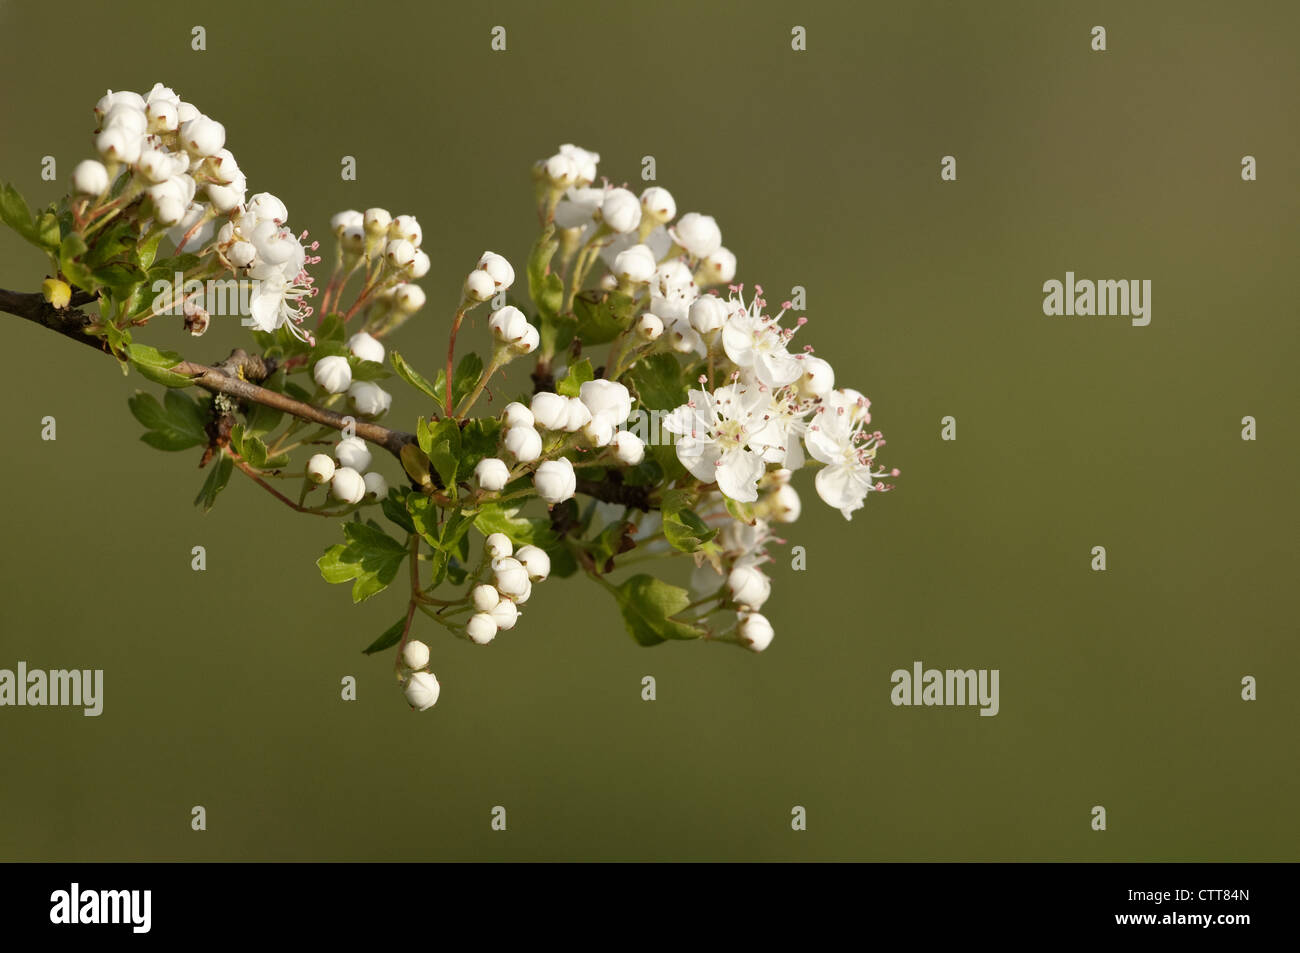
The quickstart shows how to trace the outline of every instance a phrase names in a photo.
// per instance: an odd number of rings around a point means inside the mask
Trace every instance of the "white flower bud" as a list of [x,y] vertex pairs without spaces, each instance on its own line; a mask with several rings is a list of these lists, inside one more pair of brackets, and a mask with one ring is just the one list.
[[469,638],[477,644],[484,645],[492,641],[497,633],[498,627],[492,615],[486,612],[479,612],[470,617],[466,625],[466,631]]
[[212,155],[219,151],[225,144],[225,130],[222,124],[208,117],[201,115],[180,124],[181,144],[191,155],[204,157]]
[[414,672],[407,680],[404,687],[404,695],[411,708],[418,711],[423,711],[435,706],[440,694],[440,685],[435,677],[431,673],[423,672]]
[[340,244],[344,251],[354,254],[359,254],[364,248],[365,239],[364,230],[361,226],[346,226],[340,236]]
[[119,104],[111,108],[104,118],[102,129],[114,129],[133,137],[141,137],[146,134],[148,127],[148,119],[144,108]]
[[566,457],[558,460],[549,460],[541,464],[534,475],[534,485],[540,497],[549,504],[553,505],[572,498],[576,491],[576,476],[571,462]]
[[745,645],[754,652],[762,652],[770,645],[774,636],[774,631],[770,622],[762,615],[756,612],[738,614],[737,634]]
[[591,410],[578,398],[568,398],[565,421],[563,429],[571,433],[575,433],[587,425],[592,419]]
[[145,112],[148,123],[148,131],[155,133],[173,132],[179,128],[179,112],[177,104],[169,101],[150,101],[146,107]]
[[736,603],[752,610],[759,610],[770,594],[770,581],[758,568],[747,565],[734,567],[728,577],[727,584]]
[[256,194],[250,198],[247,204],[247,210],[259,223],[265,221],[282,224],[288,220],[288,210],[283,201],[269,191]]
[[626,234],[636,229],[641,220],[641,206],[635,195],[627,189],[615,188],[607,193],[601,205],[600,214],[602,220],[609,229],[620,234]]
[[95,143],[96,149],[103,158],[107,160],[123,162],[127,164],[134,164],[139,158],[141,151],[141,140],[139,136],[131,135],[119,129],[109,128],[100,133],[96,138]]
[[514,602],[517,606],[526,603],[530,597],[532,592],[532,582],[529,581],[522,592],[516,595],[510,596],[510,601]]
[[106,167],[100,162],[95,160],[84,160],[75,167],[73,174],[73,185],[76,193],[96,196],[106,192],[110,184],[109,177]]
[[348,347],[352,354],[364,361],[369,361],[382,364],[385,358],[385,349],[382,343],[366,332],[362,331],[355,334],[347,341]]
[[489,251],[483,254],[478,263],[478,269],[485,271],[493,280],[496,290],[506,290],[512,286],[515,276],[513,268],[504,257]]
[[360,211],[349,209],[335,214],[331,219],[331,229],[336,236],[341,236],[344,230],[350,228],[364,228],[364,216]]
[[136,171],[149,182],[155,184],[163,182],[170,178],[173,172],[173,164],[168,154],[156,149],[150,148],[144,150],[135,165]]
[[95,109],[95,113],[100,116],[104,115],[116,105],[125,105],[144,110],[147,101],[140,94],[129,91],[116,91],[108,90],[105,95],[98,100]]
[[336,498],[348,504],[354,504],[361,501],[364,497],[366,492],[366,485],[361,473],[351,467],[345,466],[336,469],[331,481],[331,494]]
[[524,314],[516,306],[507,305],[492,313],[488,322],[489,327],[497,340],[507,344],[521,340],[524,336],[529,324]]
[[515,426],[508,428],[503,441],[504,448],[520,462],[527,463],[537,460],[542,454],[542,437],[532,426]]
[[388,211],[382,208],[375,207],[366,210],[363,215],[363,227],[366,234],[373,237],[386,234],[392,221],[392,216]]
[[489,614],[500,630],[511,630],[515,625],[520,614],[515,603],[507,598],[500,601],[487,612]]
[[703,264],[707,277],[711,282],[725,284],[730,282],[735,278],[737,267],[736,255],[724,247],[721,247],[710,255],[706,257]]
[[246,180],[241,172],[230,186],[224,186],[213,184],[207,184],[205,190],[208,200],[216,211],[220,214],[228,214],[243,204],[246,192]]
[[465,284],[465,296],[469,301],[480,302],[489,300],[495,295],[496,286],[491,276],[485,271],[477,269],[468,274]]
[[626,430],[620,430],[614,436],[612,443],[616,458],[622,463],[629,466],[635,466],[643,461],[645,454],[644,443],[638,435]]
[[574,164],[576,173],[575,184],[579,186],[588,185],[595,180],[597,173],[597,166],[600,160],[600,155],[572,144],[562,144],[559,150],[560,154],[568,157]]
[[613,271],[618,277],[634,284],[648,284],[654,275],[657,265],[653,251],[645,244],[638,244],[619,252],[614,258]]
[[542,172],[553,187],[563,189],[574,185],[577,177],[577,167],[571,158],[562,154],[557,154],[542,162]]
[[523,593],[529,584],[529,576],[527,571],[519,560],[508,556],[494,561],[493,565],[495,585],[498,590],[503,596],[510,597]]
[[404,664],[409,668],[416,670],[422,669],[430,663],[430,650],[426,644],[418,640],[410,640],[405,645],[402,655]]
[[632,399],[627,387],[619,382],[601,379],[584,382],[580,387],[579,399],[589,410],[593,418],[602,417],[616,426],[625,422],[631,414]]
[[809,355],[800,356],[804,376],[797,381],[797,387],[802,395],[823,398],[830,394],[834,387],[835,377],[833,367],[825,360]]
[[425,292],[417,285],[405,283],[393,290],[392,299],[395,307],[403,314],[413,314],[424,306],[426,299]]
[[635,328],[637,335],[646,341],[654,341],[662,335],[664,328],[663,322],[655,315],[647,312],[638,319]]
[[617,290],[619,283],[619,279],[613,274],[606,274],[602,275],[599,279],[598,284],[601,289],[605,291],[610,292]]
[[589,188],[571,188],[557,204],[554,214],[554,221],[557,227],[563,229],[578,227],[590,224],[599,210],[605,194],[603,189]]
[[252,264],[257,255],[256,248],[250,242],[238,241],[231,245],[225,254],[228,261],[234,268],[243,268]]
[[606,418],[597,416],[592,418],[582,429],[582,433],[594,447],[603,447],[608,445],[612,442],[615,433],[613,424]]
[[342,393],[348,389],[352,380],[351,369],[346,357],[338,356],[327,356],[319,360],[313,368],[313,377],[317,384],[329,393]]
[[509,480],[509,469],[503,460],[493,457],[487,457],[479,461],[475,468],[475,476],[482,490],[493,492],[498,492],[506,486]]
[[360,472],[368,469],[372,460],[372,454],[364,440],[358,437],[353,436],[341,439],[335,448],[335,458],[345,467],[349,467]]
[[699,298],[690,306],[689,315],[689,320],[692,327],[701,334],[706,334],[720,330],[725,323],[728,315],[728,308],[726,303],[720,298],[712,294],[705,294]]
[[670,192],[662,187],[650,186],[643,191],[640,200],[644,216],[656,224],[664,224],[671,220],[676,214],[676,203]]
[[537,426],[547,430],[558,430],[563,429],[568,416],[568,402],[566,398],[554,392],[544,391],[534,395],[530,403],[530,408]]
[[180,101],[177,104],[178,121],[182,124],[201,115],[197,108],[188,102]]
[[186,205],[183,201],[170,195],[166,195],[154,201],[154,218],[157,223],[166,226],[171,226],[180,222],[185,215]]
[[389,237],[403,239],[409,242],[413,247],[418,248],[422,240],[422,229],[415,217],[411,215],[398,215],[391,223],[388,230]]
[[306,470],[307,477],[316,484],[322,484],[330,481],[335,473],[336,467],[334,461],[327,455],[319,453],[314,455],[309,459]]
[[692,212],[684,215],[670,231],[675,241],[691,255],[699,259],[706,259],[721,247],[722,239],[720,230],[714,217]]
[[551,567],[551,561],[549,555],[539,547],[532,545],[524,545],[516,552],[515,557],[524,567],[527,571],[530,579],[535,582],[543,581],[548,577]]
[[423,278],[430,271],[431,263],[429,256],[421,250],[417,250],[408,270],[412,278],[416,280]]
[[378,499],[382,499],[388,496],[388,486],[384,477],[379,473],[375,471],[364,473],[364,484],[366,489],[366,493],[374,496]]
[[391,406],[392,396],[376,383],[368,381],[359,381],[352,384],[348,391],[349,396],[358,413],[364,416],[377,416],[386,412]]
[[512,401],[506,405],[501,414],[501,419],[506,427],[521,426],[535,426],[535,419],[533,413],[523,404],[516,401]]
[[494,586],[486,584],[481,584],[474,587],[471,593],[472,602],[478,611],[491,611],[500,601],[500,594]]
[[508,537],[498,532],[490,534],[486,537],[484,546],[490,560],[494,561],[511,556],[513,547]]
[[508,345],[511,352],[518,355],[525,355],[535,351],[540,344],[540,332],[530,324],[525,330],[522,337]]
[[386,246],[385,256],[388,263],[397,268],[404,268],[413,262],[415,254],[415,246],[408,239],[389,239]]
[[770,518],[777,522],[784,523],[796,522],[801,513],[801,500],[796,490],[787,483],[777,488],[771,495],[769,504],[771,509]]

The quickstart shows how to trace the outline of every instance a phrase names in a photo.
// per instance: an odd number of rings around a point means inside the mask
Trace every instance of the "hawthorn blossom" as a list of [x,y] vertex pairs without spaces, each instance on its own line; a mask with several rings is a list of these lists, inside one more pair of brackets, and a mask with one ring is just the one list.
[[[832,392],[826,397],[809,424],[803,441],[813,458],[826,465],[815,477],[815,487],[819,495],[827,504],[840,510],[846,519],[851,519],[852,513],[863,506],[867,494],[872,491],[883,491],[891,488],[877,479],[888,472],[883,469],[873,470],[872,465],[878,449],[885,442],[880,432],[865,429],[870,422],[869,400],[855,390],[843,389]],[[887,474],[897,476],[899,471],[895,468]]]
[[734,384],[718,388],[713,394],[700,390],[689,390],[688,402],[672,411],[662,422],[662,430],[680,435],[676,445],[678,460],[698,479],[707,483],[717,482],[719,489],[728,497],[739,502],[751,502],[757,499],[757,482],[764,472],[765,466],[761,450],[750,445],[754,437],[765,428],[770,413],[771,395],[756,387]]

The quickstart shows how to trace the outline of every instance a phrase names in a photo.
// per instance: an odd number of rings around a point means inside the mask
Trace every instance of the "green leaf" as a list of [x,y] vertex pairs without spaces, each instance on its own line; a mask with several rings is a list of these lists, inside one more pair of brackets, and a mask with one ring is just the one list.
[[559,246],[558,240],[554,238],[555,228],[553,224],[547,226],[531,250],[527,267],[530,297],[543,323],[554,319],[558,314],[563,301],[563,284],[559,277],[550,270],[550,263]]
[[402,616],[373,642],[367,648],[363,649],[363,654],[371,655],[384,650],[398,644],[406,627],[406,617]]
[[458,405],[477,385],[482,375],[484,368],[482,360],[476,353],[471,352],[463,357],[456,367],[453,377],[453,405]]
[[581,384],[594,380],[594,372],[590,360],[585,357],[570,365],[566,374],[556,385],[556,393],[568,397],[575,398],[579,396]]
[[345,342],[347,329],[341,315],[334,313],[325,317],[314,334],[318,342],[326,342],[341,343]]
[[635,311],[635,299],[623,293],[592,290],[578,294],[574,301],[574,313],[577,320],[576,333],[584,345],[596,345],[610,342],[627,328]]
[[472,473],[479,462],[485,457],[496,455],[500,431],[503,425],[498,418],[478,418],[468,422],[461,432],[461,453],[458,471],[465,474]]
[[675,355],[665,353],[652,355],[637,362],[628,374],[643,409],[648,410],[671,411],[685,402],[688,387],[683,379],[682,368]]
[[148,272],[156,258],[157,250],[165,232],[159,231],[151,237],[137,246],[137,264]]
[[516,545],[531,544],[545,549],[555,543],[556,539],[549,520],[544,518],[528,518],[517,516],[521,507],[517,504],[488,503],[481,506],[474,520],[475,525],[485,536],[495,532],[501,532]]
[[413,522],[407,508],[407,502],[411,495],[411,490],[406,487],[394,487],[389,490],[388,496],[381,502],[381,509],[388,518],[409,534],[416,532]]
[[0,188],[0,218],[3,222],[28,241],[39,243],[36,230],[29,207],[21,195],[12,184],[4,183]]
[[408,554],[406,546],[390,537],[373,522],[345,522],[343,531],[348,542],[330,547],[317,562],[323,578],[331,584],[354,580],[352,595],[354,604],[365,600],[386,588],[396,576],[402,562]]
[[210,511],[214,504],[217,496],[227,484],[233,471],[233,462],[231,458],[224,454],[213,464],[201,489],[195,500],[195,505],[201,505],[204,513]]
[[166,407],[150,394],[138,392],[127,401],[133,415],[149,429],[140,439],[159,450],[178,451],[207,443],[201,412],[193,401],[173,389],[166,392]]
[[655,645],[669,640],[696,639],[706,634],[704,629],[691,623],[679,621],[671,617],[685,610],[690,603],[690,596],[687,590],[669,584],[646,574],[637,574],[618,586],[615,593],[627,630],[638,643],[644,646]]
[[71,233],[63,237],[59,251],[60,270],[68,281],[87,292],[93,292],[95,285],[90,269],[82,260],[87,251],[87,246],[81,236],[75,233]]
[[429,447],[427,451],[430,461],[449,492],[454,492],[455,481],[461,454],[461,434],[459,426],[455,420],[445,419],[429,428]]
[[635,541],[630,537],[636,528],[634,524],[618,518],[606,526],[588,546],[588,550],[599,572],[606,573],[614,571],[614,557],[635,548]]
[[45,212],[38,218],[35,230],[34,243],[48,252],[55,253],[59,250],[61,242],[61,230],[58,217],[53,212]]
[[175,352],[165,351],[146,345],[131,343],[126,348],[127,357],[140,373],[148,379],[169,387],[187,387],[193,382],[189,377],[171,372],[170,368],[183,361],[183,357]]
[[96,285],[105,286],[113,290],[116,297],[124,298],[129,296],[137,286],[143,283],[147,274],[137,266],[118,262],[113,262],[94,269],[90,276]]
[[400,378],[410,385],[441,404],[445,398],[445,393],[439,393],[438,387],[430,382],[410,365],[398,351],[391,351],[389,355],[390,363]]
[[690,509],[683,508],[670,515],[665,511],[663,518],[663,529],[667,540],[675,548],[684,552],[695,552],[717,535],[718,529],[708,527],[700,517]]
[[[128,221],[120,220],[95,238],[95,243],[85,262],[93,269],[98,269],[134,248],[138,239],[135,225]],[[140,271],[140,281],[144,276],[144,271]]]
[[147,271],[147,280],[151,283],[161,280],[173,282],[177,273],[183,274],[197,266],[200,260],[197,255],[187,253],[154,263]]

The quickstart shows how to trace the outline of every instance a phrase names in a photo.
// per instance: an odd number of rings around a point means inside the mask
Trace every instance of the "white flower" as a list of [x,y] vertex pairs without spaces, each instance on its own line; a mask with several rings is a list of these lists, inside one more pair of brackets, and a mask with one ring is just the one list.
[[136,171],[149,182],[155,184],[165,181],[173,175],[173,166],[169,155],[158,149],[148,148],[143,151],[135,166]]
[[540,497],[549,504],[554,505],[572,498],[576,491],[576,476],[571,462],[567,458],[545,461],[539,466],[534,476],[534,485]]
[[631,396],[626,386],[618,382],[602,379],[595,379],[581,384],[579,398],[589,411],[593,419],[602,419],[614,426],[622,425],[631,414],[632,402]]
[[705,258],[703,265],[706,276],[711,282],[725,284],[730,282],[735,278],[737,267],[736,255],[724,247],[721,247]]
[[181,144],[191,155],[204,157],[212,155],[220,150],[225,145],[225,130],[222,124],[205,116],[200,115],[181,124],[180,131]]
[[[491,314],[488,323],[493,335],[498,341],[514,350],[527,346],[536,334],[536,329],[531,326],[523,312],[513,305],[507,305]],[[528,353],[529,348],[521,353]]]
[[537,582],[544,581],[550,573],[551,563],[549,555],[539,547],[527,543],[516,551],[515,557],[525,568],[531,581]]
[[803,374],[796,382],[800,395],[808,397],[823,398],[834,389],[834,371],[831,365],[826,361],[811,355],[796,355],[802,366]]
[[426,644],[418,640],[409,640],[403,650],[403,663],[409,668],[416,670],[422,669],[430,663],[430,650]]
[[691,305],[689,313],[689,320],[692,327],[701,334],[709,334],[715,332],[723,327],[727,319],[729,312],[727,304],[714,294],[705,294],[700,297]]
[[615,257],[612,269],[615,275],[633,284],[647,284],[654,276],[656,269],[655,256],[649,247],[643,244],[637,244],[621,251]]
[[366,332],[362,331],[355,334],[348,340],[347,345],[352,354],[364,361],[369,361],[382,364],[385,357],[385,349],[382,343]]
[[497,532],[487,536],[484,543],[485,551],[491,560],[495,561],[510,556],[513,551],[513,547],[508,537],[501,533]]
[[555,154],[541,163],[541,170],[551,185],[556,188],[561,189],[568,188],[575,183],[577,175],[577,167],[571,158],[562,154]]
[[329,393],[341,393],[346,391],[351,384],[352,374],[347,358],[340,356],[327,356],[319,360],[313,368],[313,377],[317,384]]
[[268,191],[256,194],[250,198],[247,204],[247,211],[260,221],[270,221],[280,226],[288,220],[288,210],[283,201]]
[[109,176],[106,168],[102,163],[95,160],[84,160],[75,167],[73,174],[73,185],[76,193],[90,195],[99,195],[107,191],[110,183]]
[[419,286],[407,283],[400,285],[393,290],[393,303],[399,312],[409,315],[414,313],[424,306],[426,299],[425,293]]
[[768,505],[770,509],[770,518],[777,522],[784,523],[791,523],[796,521],[801,513],[801,500],[796,490],[787,483],[778,487],[768,499]]
[[754,387],[727,385],[710,394],[699,390],[689,390],[687,404],[676,409],[663,420],[662,429],[680,435],[676,445],[678,460],[698,479],[707,483],[716,481],[722,493],[739,503],[757,500],[757,482],[765,470],[762,454],[750,447],[751,440],[766,424],[765,416],[771,403],[770,395]]
[[583,436],[595,447],[604,447],[611,443],[615,434],[614,425],[604,418],[600,417],[594,417],[585,424],[582,429]]
[[407,241],[413,246],[418,249],[422,241],[422,229],[415,217],[411,215],[399,215],[391,223],[388,231],[390,237],[403,239]]
[[501,416],[502,421],[507,428],[515,426],[535,426],[535,419],[531,410],[520,402],[512,401],[504,407]]
[[758,610],[768,598],[771,590],[770,581],[759,569],[750,565],[739,565],[732,569],[727,579],[727,585],[731,592],[733,600],[738,604],[752,610]]
[[513,268],[503,256],[487,250],[481,257],[477,267],[485,272],[492,278],[496,290],[507,290],[512,286],[515,276]]
[[563,429],[568,413],[568,402],[566,398],[554,392],[544,391],[534,395],[530,403],[530,409],[537,426],[543,429],[552,430]]
[[664,328],[663,322],[655,315],[647,312],[640,317],[635,327],[636,334],[646,341],[654,341],[662,335]]
[[467,276],[465,284],[465,296],[469,301],[480,302],[490,300],[496,293],[495,283],[490,275],[485,271],[476,269]]
[[167,101],[149,102],[145,110],[149,131],[155,133],[166,133],[176,131],[179,126],[179,112],[177,103]]
[[514,557],[506,556],[494,561],[493,566],[495,586],[500,593],[507,597],[515,596],[523,593],[529,587],[529,575],[522,563]]
[[306,475],[314,483],[321,484],[330,481],[335,473],[336,467],[334,461],[327,455],[319,453],[314,455],[309,459],[306,469]]
[[378,472],[372,471],[364,474],[364,484],[366,489],[366,493],[380,499],[387,497],[388,493],[388,486],[384,477]]
[[657,224],[664,224],[671,220],[676,214],[676,204],[674,198],[668,190],[657,186],[650,186],[643,191],[640,200],[644,217]]
[[418,711],[423,711],[435,706],[440,694],[440,686],[437,680],[431,673],[423,672],[415,672],[407,680],[404,687],[404,695],[411,708]]
[[166,226],[176,225],[184,217],[186,206],[183,201],[168,195],[154,200],[154,218],[157,223]]
[[692,212],[683,216],[670,231],[675,241],[694,258],[705,259],[721,248],[722,238],[721,233],[714,217]]
[[605,190],[597,188],[570,188],[558,203],[554,213],[554,220],[557,228],[571,228],[584,226],[590,224],[599,210],[605,195]]
[[466,632],[470,639],[477,644],[483,645],[492,641],[497,634],[498,626],[492,615],[486,612],[479,612],[470,617],[466,625]]
[[361,501],[365,497],[366,489],[364,478],[355,468],[344,466],[336,469],[331,481],[331,492],[334,497],[348,504],[354,504]]
[[[866,427],[870,422],[869,401],[857,391],[844,389],[831,392],[826,396],[808,426],[804,441],[809,453],[817,460],[826,464],[815,476],[815,487],[819,496],[829,505],[840,510],[847,520],[853,512],[862,507],[869,491],[888,489],[883,482],[872,482],[887,472],[883,469],[873,472],[872,465],[879,446],[883,444],[880,433],[867,431]],[[897,476],[896,469],[889,474]]]
[[616,458],[622,463],[628,466],[635,466],[643,461],[645,454],[644,443],[640,437],[630,431],[620,430],[614,436],[612,443]]
[[770,622],[762,615],[756,612],[738,613],[737,634],[745,645],[754,652],[762,652],[770,645],[774,636],[774,630]]
[[104,159],[133,164],[139,159],[142,147],[142,137],[127,132],[119,128],[110,127],[99,133],[95,140],[96,149]]
[[575,174],[575,183],[580,186],[588,185],[595,180],[597,173],[597,166],[600,160],[599,154],[571,144],[564,144],[559,147],[559,154],[565,156],[573,163]]
[[501,601],[499,592],[493,585],[481,584],[474,587],[471,593],[471,598],[475,608],[481,611],[490,611]]
[[364,471],[368,469],[372,460],[372,453],[363,439],[353,436],[341,439],[335,447],[335,457],[343,467],[349,467],[357,471]]
[[405,268],[413,262],[416,250],[414,245],[409,241],[403,238],[389,239],[385,247],[385,257],[388,263],[398,269]]
[[543,446],[541,437],[537,430],[530,426],[513,426],[507,430],[503,442],[504,448],[520,462],[527,463],[537,460],[541,455]]
[[431,261],[428,255],[421,250],[417,251],[408,270],[411,277],[417,280],[422,278],[429,272],[431,265]]
[[377,384],[369,381],[359,381],[352,384],[348,391],[349,396],[353,403],[358,413],[364,416],[377,416],[384,413],[390,408],[393,396]]
[[584,428],[592,419],[591,412],[580,398],[567,398],[567,406],[565,422],[563,429],[571,433],[575,433]]
[[757,290],[749,306],[738,299],[732,299],[730,313],[722,334],[722,344],[727,356],[743,371],[751,372],[758,381],[770,388],[778,388],[793,383],[803,373],[801,362],[788,352],[787,343],[791,333],[780,327],[778,322],[780,315],[771,318],[762,314],[763,300]]
[[353,228],[364,229],[364,215],[358,210],[346,210],[335,214],[331,219],[331,228],[336,236],[341,236],[346,229]]
[[488,457],[479,461],[475,468],[475,476],[482,489],[491,492],[501,491],[508,482],[509,476],[509,468],[500,458]]
[[511,630],[515,625],[519,615],[519,611],[515,603],[508,599],[500,601],[487,612],[500,630]]
[[363,228],[367,235],[376,237],[386,235],[392,221],[391,213],[386,209],[375,207],[366,210],[363,215]]
[[627,189],[615,188],[608,191],[602,202],[600,212],[601,219],[608,228],[619,234],[626,234],[636,229],[641,219],[641,206],[635,195]]

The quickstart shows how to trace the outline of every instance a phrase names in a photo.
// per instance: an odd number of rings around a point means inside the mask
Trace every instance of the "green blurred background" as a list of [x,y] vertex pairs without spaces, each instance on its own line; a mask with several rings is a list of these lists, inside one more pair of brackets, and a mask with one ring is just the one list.
[[[340,537],[336,522],[295,516],[239,475],[207,518],[190,505],[201,481],[195,453],[162,454],[143,445],[125,398],[146,382],[86,349],[7,316],[0,570],[0,666],[104,668],[105,714],[92,720],[71,709],[0,709],[0,858],[28,860],[568,859],[1297,860],[1296,678],[1296,400],[1300,14],[1292,3],[701,4],[637,3],[356,4],[327,0],[298,13],[267,3],[227,2],[216,12],[127,4],[0,5],[0,172],[37,204],[53,200],[91,147],[92,107],[106,87],[146,90],[159,79],[220,120],[251,186],[284,198],[292,225],[326,237],[332,211],[378,205],[419,216],[434,269],[423,282],[431,303],[395,340],[418,367],[436,368],[459,281],[485,247],[521,263],[536,232],[527,167],[569,141],[601,152],[601,173],[639,188],[640,156],[651,154],[680,208],[716,214],[745,281],[765,284],[773,301],[805,285],[811,324],[800,336],[836,363],[839,383],[866,391],[901,479],[847,523],[801,482],[806,516],[785,535],[809,553],[806,573],[778,558],[769,612],[778,637],[762,657],[712,644],[634,645],[606,594],[580,578],[541,585],[519,626],[485,650],[422,626],[444,694],[434,712],[410,714],[392,683],[391,660],[358,652],[403,610],[400,591],[359,606],[320,579],[313,560]],[[918,660],[932,666],[1001,669],[1001,713],[891,707],[889,674]],[[1152,279],[1153,322],[1043,317],[1041,283],[1069,269],[1083,277]],[[0,288],[37,290],[45,261],[9,232],[0,233]],[[244,338],[220,321],[197,343],[165,328],[144,339],[213,361]],[[401,388],[388,421],[410,428],[422,404]],[[939,182],[940,157],[957,156],[958,181]],[[1259,182],[1240,181],[1242,155],[1258,157]],[[1109,571],[1089,571],[1092,546],[1108,548]],[[1108,28],[1108,52],[1089,50],[1092,25]],[[340,156],[357,157],[358,181],[340,181]],[[342,676],[358,678],[359,701],[339,700]],[[58,418],[58,442],[39,440],[42,416]],[[489,830],[492,806],[508,808],[508,832]],[[508,28],[508,52],[488,49],[495,24]],[[45,154],[59,160],[58,183],[38,177]],[[190,548],[207,548],[208,572],[190,571]],[[1259,679],[1259,701],[1239,699],[1245,674]],[[790,830],[791,806],[807,807],[808,831]],[[808,28],[807,52],[790,51],[793,25]],[[190,830],[191,806],[207,808],[208,831]],[[207,52],[189,50],[193,25],[207,28]],[[1109,830],[1092,832],[1089,811],[1106,806]],[[1258,418],[1259,440],[1239,439],[1246,414]],[[657,677],[658,701],[639,698],[645,674]],[[939,440],[944,415],[957,418],[958,440]],[[481,316],[461,340],[484,341]]]

